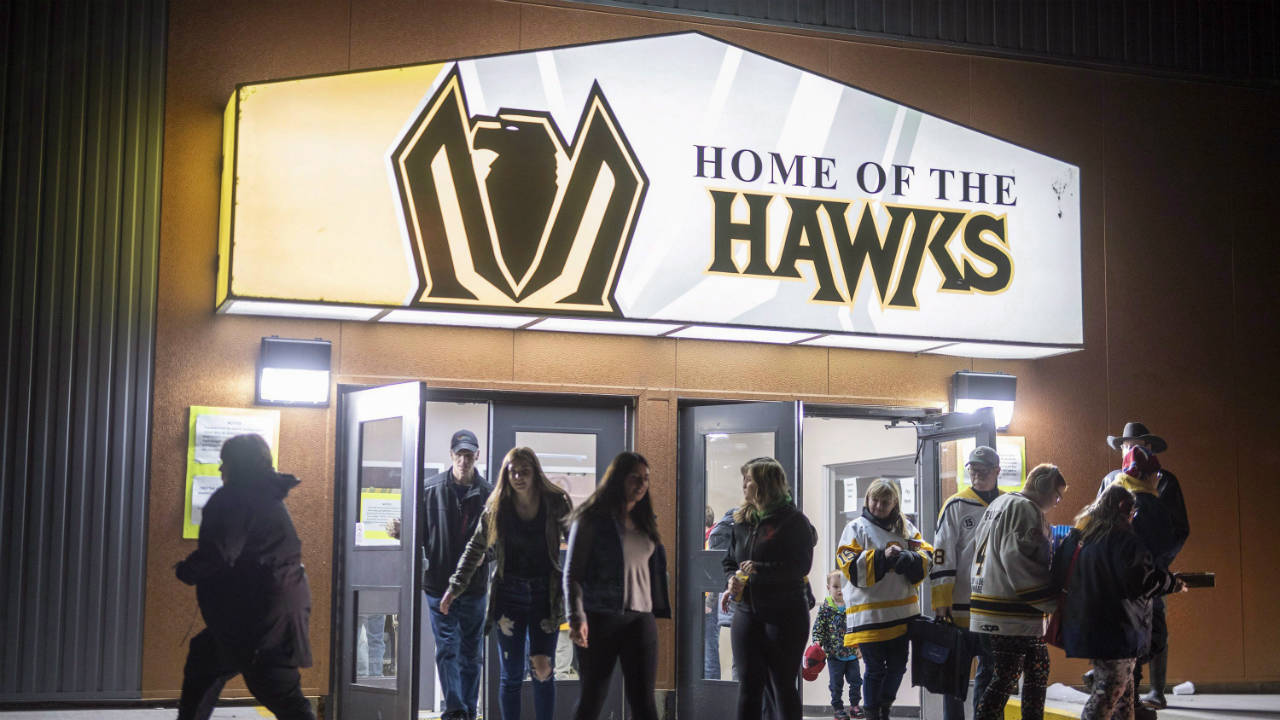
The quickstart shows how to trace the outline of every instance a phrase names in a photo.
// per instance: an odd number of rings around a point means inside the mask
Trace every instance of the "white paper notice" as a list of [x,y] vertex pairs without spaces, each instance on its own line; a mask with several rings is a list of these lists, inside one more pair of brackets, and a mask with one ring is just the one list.
[[275,449],[273,440],[278,416],[273,414],[231,415],[201,414],[196,419],[195,462],[202,464],[216,464],[220,462],[220,451],[223,444],[227,439],[240,434],[254,433],[263,437],[274,453]]
[[192,478],[191,503],[191,523],[198,526],[201,522],[203,509],[214,492],[222,486],[223,480],[219,477],[197,475]]
[[902,478],[894,478],[899,485],[901,497],[901,511],[906,514],[914,514],[916,511],[916,485],[915,478],[911,477],[904,477]]
[[359,525],[362,530],[355,544],[362,546],[385,545],[399,545],[399,540],[390,536],[386,531],[388,521],[401,518],[401,496],[400,492],[374,491],[365,491],[360,493],[360,512]]
[[846,478],[843,480],[844,486],[844,501],[843,508],[845,513],[856,512],[860,510],[855,478]]

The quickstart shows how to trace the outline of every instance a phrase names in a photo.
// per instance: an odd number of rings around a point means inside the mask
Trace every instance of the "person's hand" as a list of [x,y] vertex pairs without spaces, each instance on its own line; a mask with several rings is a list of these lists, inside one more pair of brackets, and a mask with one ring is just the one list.
[[719,604],[721,612],[726,614],[730,612],[730,608],[729,606],[731,599],[731,591],[726,591],[721,594]]
[[441,599],[439,607],[442,614],[447,615],[454,599],[451,590],[446,590]]
[[757,571],[754,562],[750,560],[745,560],[740,565],[740,570],[744,573],[748,575],[755,574]]
[[890,545],[885,551],[885,556],[886,560],[892,561],[903,552],[901,546],[894,544],[896,545]]
[[942,607],[940,608],[935,608],[935,616],[937,620],[945,620],[951,622],[955,622],[952,613],[951,608],[947,607]]
[[390,518],[385,525],[385,530],[389,536],[395,539],[399,539],[400,537],[401,523],[400,518]]
[[1175,578],[1176,580],[1172,593],[1183,593],[1188,591],[1189,589],[1185,582],[1182,578]]
[[578,646],[584,648],[588,648],[588,624],[585,618],[570,621],[570,638],[573,643]]
[[745,586],[745,582],[738,577],[736,573],[729,577],[727,588],[727,595],[734,596],[739,594]]

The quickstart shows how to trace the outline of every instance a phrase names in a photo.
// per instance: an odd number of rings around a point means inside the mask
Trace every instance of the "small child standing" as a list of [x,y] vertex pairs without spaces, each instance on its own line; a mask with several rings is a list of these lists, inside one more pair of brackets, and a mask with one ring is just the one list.
[[[834,720],[860,719],[865,716],[861,704],[861,675],[857,648],[844,646],[844,637],[846,632],[845,605],[842,591],[843,577],[841,572],[837,571],[828,574],[827,583],[828,594],[815,620],[812,631],[812,641],[818,643],[826,654],[826,658]],[[849,708],[847,711],[842,698],[843,686],[847,681],[849,688]]]

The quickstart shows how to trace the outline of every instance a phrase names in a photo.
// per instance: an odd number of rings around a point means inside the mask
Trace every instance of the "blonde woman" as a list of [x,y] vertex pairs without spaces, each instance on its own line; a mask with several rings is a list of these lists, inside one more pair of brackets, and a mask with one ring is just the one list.
[[560,591],[560,542],[565,538],[571,502],[565,491],[549,482],[533,449],[518,446],[506,454],[495,487],[489,495],[476,528],[461,557],[440,604],[441,613],[447,614],[454,599],[465,591],[490,548],[495,550],[496,562],[489,592],[489,603],[485,630],[497,624],[501,631],[496,638],[501,651],[500,696],[501,717],[505,720],[516,720],[520,717],[521,691],[528,656],[531,665],[535,716],[538,720],[552,720],[555,705],[554,660],[559,628],[565,617],[563,596]]
[[738,598],[730,630],[734,662],[740,673],[737,712],[738,720],[758,720],[764,711],[766,692],[771,698],[772,716],[781,720],[802,717],[802,703],[796,682],[808,636],[810,590],[807,579],[816,543],[816,531],[792,499],[783,466],[771,457],[755,458],[742,466],[743,501],[735,512],[730,545],[722,562],[728,586],[720,604],[727,611],[731,596]]
[[1022,717],[1028,720],[1042,719],[1050,659],[1044,638],[1045,616],[1056,608],[1058,595],[1050,580],[1050,529],[1044,513],[1059,502],[1068,484],[1056,466],[1042,463],[1031,470],[1021,491],[1001,495],[986,509],[975,534],[975,548],[971,578],[970,630],[980,635],[995,671],[978,705],[974,720],[997,720],[1003,717],[1008,697],[1021,687]]
[[917,587],[931,568],[933,548],[923,540],[918,530],[902,513],[899,490],[894,482],[877,478],[865,493],[863,513],[847,525],[841,537],[835,560],[845,579],[844,594],[847,601],[845,646],[859,646],[864,667],[863,702],[866,717],[872,720],[887,719],[905,672],[908,655],[907,627],[910,620],[919,615]]

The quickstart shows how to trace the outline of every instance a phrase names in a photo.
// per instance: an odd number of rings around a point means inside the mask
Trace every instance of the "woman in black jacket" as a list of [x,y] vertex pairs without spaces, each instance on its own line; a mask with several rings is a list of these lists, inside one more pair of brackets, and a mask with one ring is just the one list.
[[519,720],[521,713],[521,692],[528,665],[532,666],[533,703],[536,720],[553,720],[555,704],[554,659],[560,625],[564,618],[560,548],[572,503],[567,493],[548,479],[533,449],[518,446],[507,453],[476,528],[463,553],[440,604],[440,611],[447,615],[454,599],[468,589],[476,572],[487,565],[486,556],[493,552],[496,560],[489,588],[489,603],[485,626],[486,632],[498,624],[501,717],[505,720]]
[[581,692],[574,714],[575,720],[595,720],[603,705],[616,659],[622,667],[627,702],[634,720],[658,720],[654,693],[657,663],[656,617],[670,618],[666,558],[649,495],[649,466],[643,455],[625,451],[612,460],[596,490],[573,514],[564,573],[564,584],[571,639],[577,647]]
[[1156,564],[1151,553],[1133,530],[1132,519],[1136,505],[1133,492],[1114,484],[1077,517],[1077,524],[1057,550],[1053,564],[1056,583],[1067,588],[1062,620],[1063,645],[1068,657],[1090,658],[1094,667],[1094,681],[1091,695],[1082,714],[1082,720],[1107,720],[1113,717],[1133,717],[1134,697],[1133,671],[1136,660],[1146,654],[1151,640],[1152,601],[1155,597],[1185,589],[1180,580]]
[[784,470],[776,460],[765,457],[748,461],[742,468],[744,500],[734,515],[733,533],[723,563],[728,588],[721,601],[724,608],[737,597],[731,628],[732,652],[740,674],[737,720],[759,720],[764,712],[766,692],[771,698],[772,717],[783,720],[802,717],[802,703],[796,682],[808,636],[811,591],[807,579],[816,543],[816,531],[791,498]]
[[179,581],[196,586],[198,603],[207,627],[191,639],[179,705],[178,720],[203,720],[211,715],[224,683],[241,673],[250,692],[280,720],[315,720],[314,712],[301,690],[298,668],[312,665],[308,634],[310,597],[306,574],[301,562],[301,544],[283,499],[299,480],[273,471],[271,450],[260,435],[248,434],[229,438],[221,448],[223,486],[212,495],[204,508],[197,548],[175,568]]

